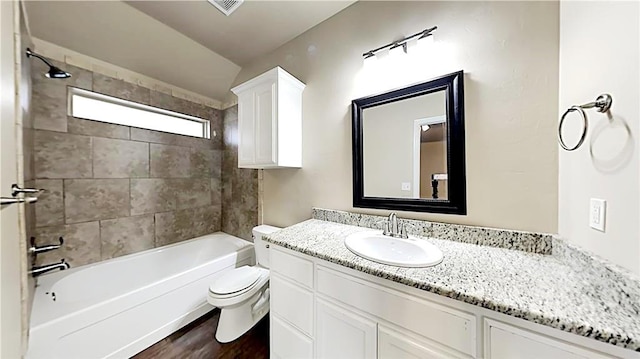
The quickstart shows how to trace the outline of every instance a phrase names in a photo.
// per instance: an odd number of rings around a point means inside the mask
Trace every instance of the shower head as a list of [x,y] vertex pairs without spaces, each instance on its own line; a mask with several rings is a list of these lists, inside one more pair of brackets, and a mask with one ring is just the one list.
[[44,62],[48,67],[49,65],[49,70],[44,74],[48,78],[59,79],[63,79],[71,77],[71,74],[70,74],[55,66],[50,63],[43,57],[31,51],[28,47],[26,50],[26,54],[28,58],[33,56],[39,59]]

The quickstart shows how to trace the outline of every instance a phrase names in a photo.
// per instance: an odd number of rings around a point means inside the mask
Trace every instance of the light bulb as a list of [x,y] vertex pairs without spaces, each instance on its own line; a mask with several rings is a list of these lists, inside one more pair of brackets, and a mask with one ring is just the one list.
[[372,53],[369,55],[365,56],[363,61],[364,63],[364,68],[368,70],[374,68],[378,62],[378,59],[376,55]]
[[417,47],[422,50],[424,50],[430,47],[434,42],[434,35],[432,34],[425,37],[422,37],[417,40]]

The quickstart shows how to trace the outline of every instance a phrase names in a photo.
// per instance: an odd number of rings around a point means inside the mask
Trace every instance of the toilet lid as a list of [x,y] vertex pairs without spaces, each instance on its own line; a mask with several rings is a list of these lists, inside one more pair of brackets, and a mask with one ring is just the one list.
[[255,284],[260,278],[262,272],[256,268],[248,266],[242,266],[242,267],[234,269],[224,274],[216,280],[213,283],[210,287],[210,292],[217,294],[229,294],[241,291]]

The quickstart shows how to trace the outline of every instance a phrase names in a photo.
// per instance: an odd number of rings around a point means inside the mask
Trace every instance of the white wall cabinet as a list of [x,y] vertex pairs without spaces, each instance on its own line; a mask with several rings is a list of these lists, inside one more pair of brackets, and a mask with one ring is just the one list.
[[272,168],[301,167],[302,163],[302,95],[305,85],[279,66],[232,89],[238,98],[238,167],[265,169]]
[[273,245],[270,249],[271,261],[271,350],[273,358],[370,358],[393,359],[411,358],[432,359],[474,358],[495,359],[561,358],[565,359],[590,358],[594,359],[617,358],[639,358],[637,353],[594,340],[523,320],[369,275]]

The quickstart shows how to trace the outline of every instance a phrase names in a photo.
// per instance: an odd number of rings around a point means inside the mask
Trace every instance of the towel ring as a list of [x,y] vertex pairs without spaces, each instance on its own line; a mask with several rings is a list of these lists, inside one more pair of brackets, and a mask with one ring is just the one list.
[[[612,97],[608,94],[602,94],[593,102],[582,105],[571,106],[562,116],[558,128],[558,142],[563,149],[567,151],[573,151],[579,148],[583,143],[586,138],[588,130],[588,120],[584,109],[597,108],[597,111],[603,113],[610,109],[612,102]],[[573,148],[566,145],[562,137],[562,129],[564,121],[568,114],[575,111],[576,111],[581,115],[583,123],[583,129],[579,141]]]

